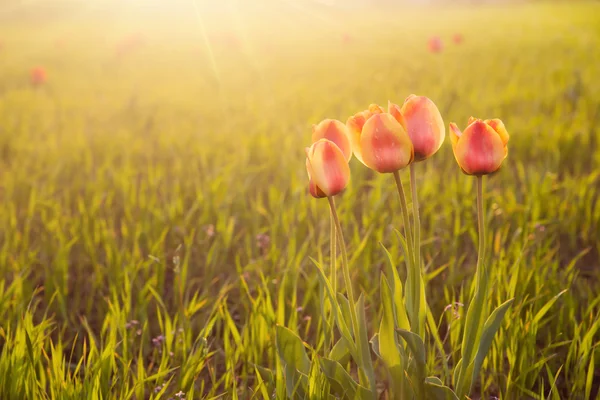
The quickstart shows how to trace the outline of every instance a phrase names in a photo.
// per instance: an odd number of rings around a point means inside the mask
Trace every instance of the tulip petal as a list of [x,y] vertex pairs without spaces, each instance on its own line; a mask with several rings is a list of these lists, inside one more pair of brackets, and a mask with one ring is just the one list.
[[312,139],[313,143],[321,139],[328,139],[337,145],[345,156],[347,161],[351,160],[352,154],[352,148],[350,140],[350,134],[346,125],[340,121],[333,119],[325,119],[318,124],[313,126]]
[[509,135],[502,121],[501,120],[496,118],[497,119],[490,119],[483,121],[487,124],[498,133],[504,145],[506,146],[509,140]]
[[385,110],[380,106],[376,104],[370,104],[368,108],[368,112],[369,112],[372,114],[376,114],[385,113]]
[[312,169],[309,159],[307,157],[306,162],[306,167],[309,179],[309,191],[312,196],[316,198],[321,198],[326,197],[325,193],[318,187],[312,177],[314,174],[314,172],[312,172],[311,173]]
[[346,123],[347,128],[350,135],[350,140],[353,152],[356,158],[362,163],[363,161],[362,154],[359,143],[360,143],[360,138],[363,126],[366,121],[366,119],[362,112],[355,115],[356,116],[349,117]]
[[406,120],[407,132],[414,146],[415,160],[419,161],[427,159],[437,152],[443,143],[445,136],[445,126],[441,115],[437,107],[433,101],[424,96],[411,95],[407,98],[400,111]]
[[407,166],[412,162],[414,157],[413,146],[408,135],[402,125],[389,113],[374,114],[365,124],[360,139],[360,145],[364,164],[368,167],[378,172],[383,173],[395,172]]
[[309,174],[317,188],[321,190],[326,196],[333,196],[339,193],[345,188],[349,181],[350,177],[350,171],[348,163],[344,155],[337,145],[331,141],[326,139],[320,139],[312,145],[308,152],[308,164],[310,164]]
[[456,140],[456,144],[453,146],[455,157],[459,165],[466,174],[473,175],[482,175],[491,173],[498,170],[506,156],[506,149],[499,135],[487,124],[481,120],[475,120],[463,131],[461,136]]
[[462,134],[462,133],[456,124],[452,122],[452,123],[449,124],[449,134],[453,148],[457,143]]
[[406,120],[401,111],[401,110],[400,106],[389,101],[388,102],[388,113],[392,115],[403,127],[406,131],[407,129],[407,124]]

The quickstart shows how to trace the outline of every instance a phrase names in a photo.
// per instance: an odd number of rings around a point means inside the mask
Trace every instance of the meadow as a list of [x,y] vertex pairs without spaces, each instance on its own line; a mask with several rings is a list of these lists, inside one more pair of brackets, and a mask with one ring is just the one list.
[[[286,398],[285,374],[277,354],[276,326],[285,326],[302,338],[311,359],[321,356],[326,345],[317,268],[310,259],[329,264],[330,221],[327,201],[309,196],[304,148],[310,144],[312,126],[325,118],[345,119],[372,103],[402,102],[410,93],[427,96],[437,104],[445,123],[455,122],[464,128],[469,117],[502,118],[510,134],[509,153],[501,169],[486,179],[485,201],[491,308],[514,298],[491,347],[472,394],[472,399],[600,399],[600,2],[528,2],[513,4],[407,7],[334,8],[307,2],[264,2],[252,9],[234,1],[214,14],[181,1],[165,12],[128,8],[17,9],[0,14],[0,399],[263,399]],[[451,386],[448,365],[455,365],[477,256],[476,181],[459,171],[448,137],[436,156],[417,165],[423,258],[428,301],[446,352],[442,357],[434,340],[426,341],[428,371]],[[351,185],[336,199],[346,240],[354,292],[364,294],[369,339],[378,328],[381,315],[380,274],[389,267],[386,248],[404,280],[403,254],[395,230],[403,227],[394,180],[351,160]],[[389,379],[373,354],[380,398],[388,398]],[[39,65],[48,74],[44,84],[32,85],[29,73]],[[426,42],[435,34],[444,42],[442,52],[430,52]],[[408,171],[400,174],[408,188]],[[462,43],[451,40],[459,32]],[[313,392],[311,398],[328,398]]]

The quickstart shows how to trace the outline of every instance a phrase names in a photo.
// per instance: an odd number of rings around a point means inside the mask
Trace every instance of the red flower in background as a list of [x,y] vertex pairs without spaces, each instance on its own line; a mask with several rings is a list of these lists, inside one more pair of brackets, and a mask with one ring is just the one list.
[[429,39],[428,44],[429,51],[433,53],[437,53],[441,52],[443,48],[443,44],[439,36],[434,36]]
[[352,36],[348,33],[344,33],[342,36],[342,41],[344,44],[348,44],[352,42]]
[[45,69],[39,66],[32,69],[30,74],[30,78],[31,82],[34,86],[38,86],[42,85],[46,82],[47,78],[47,74]]
[[457,33],[453,36],[453,40],[455,44],[459,44],[462,43],[463,39],[463,38],[462,34],[458,33]]

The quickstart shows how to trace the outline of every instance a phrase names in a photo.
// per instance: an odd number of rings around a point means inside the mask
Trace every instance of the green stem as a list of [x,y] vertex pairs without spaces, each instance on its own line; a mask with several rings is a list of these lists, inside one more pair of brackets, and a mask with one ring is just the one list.
[[457,385],[457,395],[461,399],[470,392],[472,384],[471,377],[466,376],[468,368],[474,357],[475,346],[479,343],[484,317],[485,303],[487,296],[488,277],[484,266],[485,250],[485,210],[483,204],[483,176],[477,176],[477,199],[478,221],[479,245],[478,256],[476,270],[476,281],[475,292],[469,305],[463,334],[462,349],[461,370],[459,374]]
[[404,236],[406,240],[407,254],[406,256],[407,260],[407,287],[409,287],[411,296],[409,305],[407,301],[409,317],[411,324],[411,330],[418,334],[418,322],[419,318],[418,309],[419,305],[415,301],[415,293],[419,293],[421,291],[415,289],[417,281],[415,277],[415,264],[413,242],[412,234],[410,228],[410,224],[406,197],[398,170],[393,173],[400,200],[404,229]]
[[[362,360],[363,344],[360,338],[359,332],[360,332],[356,310],[356,303],[354,297],[351,278],[349,271],[349,266],[345,242],[334,199],[333,197],[329,196],[328,199],[332,216],[334,221],[337,232],[342,255],[342,270],[349,302],[350,302],[350,311],[351,323],[353,328],[354,338],[356,342],[360,368],[364,370],[365,360]],[[366,373],[370,388],[372,391],[376,391],[374,375],[373,371],[363,371]]]
[[399,171],[395,171],[393,174],[394,176],[401,204],[401,208],[403,220],[404,230],[404,235],[407,241],[409,263],[411,266],[414,261],[412,245],[412,234],[410,230],[410,224],[409,219],[408,208],[405,193],[400,178]]
[[[330,215],[330,280],[332,285],[333,293],[336,294],[337,292],[337,285],[336,262],[336,225],[335,220],[332,212]],[[331,350],[335,344],[335,335],[333,334],[334,318],[334,306],[335,305],[331,304],[331,314],[330,318],[331,336],[331,344]]]
[[410,177],[412,197],[413,207],[414,242],[414,272],[415,278],[414,280],[415,296],[414,300],[415,308],[417,315],[417,326],[414,330],[419,336],[423,337],[422,327],[424,323],[422,320],[425,313],[421,313],[421,265],[420,222],[419,205],[417,193],[417,188],[415,168],[415,163],[410,163]]
[[481,271],[485,254],[485,211],[483,205],[483,176],[477,176],[477,198],[478,218],[479,240],[479,246],[477,266],[476,271],[478,279],[478,287],[480,287],[481,281],[484,275]]

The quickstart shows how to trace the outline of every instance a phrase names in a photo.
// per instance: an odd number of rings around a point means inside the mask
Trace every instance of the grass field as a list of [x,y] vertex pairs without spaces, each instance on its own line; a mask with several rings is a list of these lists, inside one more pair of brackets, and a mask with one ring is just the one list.
[[[11,9],[0,15],[0,399],[252,399],[285,398],[284,375],[275,344],[276,325],[288,327],[306,342],[310,359],[318,359],[327,345],[317,270],[310,257],[328,266],[330,222],[327,202],[308,195],[304,148],[310,144],[311,126],[324,118],[345,119],[373,103],[402,102],[411,93],[428,96],[437,104],[445,121],[464,127],[469,117],[502,118],[510,133],[509,154],[501,170],[487,178],[485,195],[488,260],[491,283],[489,308],[515,298],[498,332],[473,390],[472,399],[600,399],[600,6],[598,2],[530,3],[479,6],[340,9],[299,2],[282,2],[252,11],[238,2],[213,15],[186,2],[176,2],[168,12],[156,13],[130,7],[119,13],[109,8]],[[477,256],[476,180],[460,173],[448,137],[437,155],[417,165],[421,220],[422,252],[429,305],[444,340],[445,358],[431,338],[425,342],[428,372],[451,386],[450,369],[457,361],[465,307],[446,305],[467,304]],[[355,292],[364,294],[369,339],[378,329],[381,316],[380,275],[387,267],[386,247],[404,278],[401,247],[394,230],[403,226],[393,178],[372,172],[353,159],[351,184],[337,201],[346,240]],[[373,353],[380,398],[388,398],[389,379]],[[34,88],[28,79],[31,68],[44,67],[48,81]],[[429,53],[426,40],[437,34],[445,44],[442,53]],[[327,389],[324,379],[313,370],[310,377]],[[457,32],[465,38],[459,45],[451,40]],[[400,173],[408,188],[408,171]],[[310,398],[326,398],[315,391]]]

